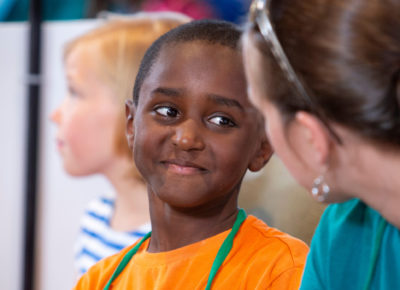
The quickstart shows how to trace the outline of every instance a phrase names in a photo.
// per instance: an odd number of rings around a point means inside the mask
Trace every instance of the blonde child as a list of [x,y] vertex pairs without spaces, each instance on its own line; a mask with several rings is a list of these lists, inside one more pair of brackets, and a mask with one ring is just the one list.
[[186,16],[175,13],[141,13],[129,19],[113,20],[79,37],[67,44],[64,54],[65,70],[68,86],[68,93],[63,102],[51,115],[51,119],[58,125],[57,143],[65,171],[72,176],[85,176],[100,174],[109,180],[114,189],[114,196],[110,197],[103,196],[91,202],[82,218],[81,227],[76,246],[76,268],[81,275],[97,261],[118,251],[134,242],[150,229],[146,186],[143,179],[132,161],[132,153],[128,147],[124,132],[124,102],[131,96],[134,80],[142,57],[148,47],[157,37],[178,25],[190,21]]

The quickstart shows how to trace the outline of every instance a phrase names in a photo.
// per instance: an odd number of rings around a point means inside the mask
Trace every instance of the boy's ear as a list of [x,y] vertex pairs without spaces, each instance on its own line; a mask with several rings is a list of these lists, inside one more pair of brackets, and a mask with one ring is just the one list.
[[130,99],[125,102],[126,127],[126,136],[130,150],[132,151],[133,147],[134,137],[134,127],[133,123],[134,119],[134,113],[135,109],[133,101]]
[[264,132],[263,135],[264,135],[261,142],[259,147],[256,152],[248,167],[249,170],[255,172],[261,170],[264,166],[269,160],[273,153],[273,150]]

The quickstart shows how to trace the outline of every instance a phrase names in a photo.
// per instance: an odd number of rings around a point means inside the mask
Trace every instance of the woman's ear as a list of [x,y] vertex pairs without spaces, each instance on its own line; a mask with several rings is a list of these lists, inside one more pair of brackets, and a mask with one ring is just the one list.
[[133,101],[130,99],[125,102],[126,127],[126,136],[130,150],[133,151],[134,133],[134,127],[133,123],[134,119],[134,113],[135,109]]
[[314,168],[317,172],[321,170],[321,168],[326,167],[329,162],[329,157],[332,144],[333,141],[326,127],[316,116],[304,111],[298,111],[295,116],[295,125],[297,128],[294,138],[297,136],[297,140],[292,139],[291,146],[296,147],[301,147],[301,151],[296,150],[299,155],[302,155],[302,159],[307,161],[307,163],[314,163],[308,165]]
[[249,164],[248,169],[251,171],[255,172],[261,170],[271,157],[273,153],[272,147],[271,146],[264,132],[263,137],[260,146],[256,152],[255,156],[253,158]]

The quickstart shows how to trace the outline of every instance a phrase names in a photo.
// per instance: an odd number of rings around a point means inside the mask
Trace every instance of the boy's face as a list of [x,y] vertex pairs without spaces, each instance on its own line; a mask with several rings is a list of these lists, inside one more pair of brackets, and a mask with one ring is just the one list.
[[138,106],[132,109],[134,117],[134,128],[128,125],[128,132],[134,130],[134,141],[133,150],[136,164],[139,170],[148,183],[151,191],[162,200],[172,206],[183,208],[199,207],[225,200],[232,194],[237,193],[243,176],[248,167],[259,170],[252,165],[260,150],[261,142],[264,137],[261,116],[250,103],[246,94],[246,85],[240,53],[226,47],[196,41],[171,45],[164,47],[152,69],[142,86]]

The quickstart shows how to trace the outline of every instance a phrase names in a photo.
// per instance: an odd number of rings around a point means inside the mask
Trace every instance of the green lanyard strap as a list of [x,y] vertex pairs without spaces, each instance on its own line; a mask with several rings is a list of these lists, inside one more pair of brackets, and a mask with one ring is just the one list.
[[[213,280],[219,269],[222,264],[229,253],[233,245],[233,241],[235,236],[239,230],[242,223],[243,223],[247,216],[244,210],[240,209],[237,216],[234,224],[231,231],[225,239],[220,248],[212,265],[208,279],[208,281],[205,289],[210,290]],[[104,290],[109,290],[112,283],[124,269],[131,259],[136,253],[144,242],[151,236],[151,231],[142,238],[142,239],[137,245],[127,252],[119,264],[111,277],[104,288]]]
[[211,268],[207,284],[205,289],[210,290],[213,280],[219,269],[222,264],[229,253],[233,245],[233,241],[235,236],[239,230],[241,225],[244,221],[245,220],[247,215],[243,209],[240,209],[238,213],[237,217],[231,231],[225,239],[218,252]]
[[145,241],[151,236],[151,231],[148,233],[147,233],[137,245],[127,252],[127,253],[123,258],[111,277],[108,282],[104,288],[104,290],[108,290],[110,287],[112,283],[117,277],[124,269],[129,262],[133,255],[137,254],[136,253],[143,243]]

